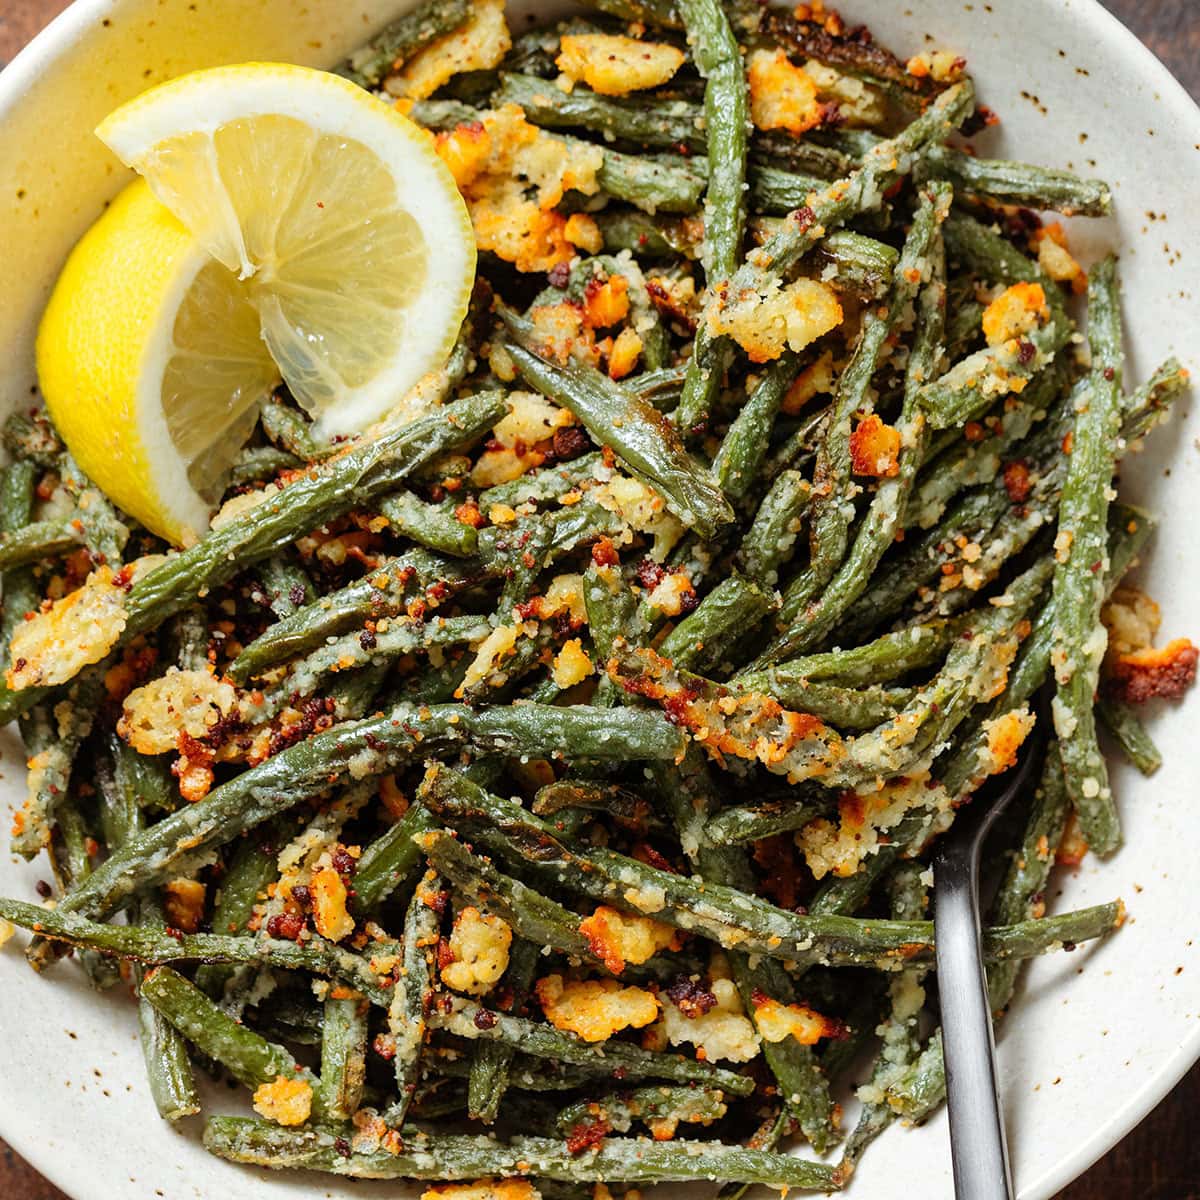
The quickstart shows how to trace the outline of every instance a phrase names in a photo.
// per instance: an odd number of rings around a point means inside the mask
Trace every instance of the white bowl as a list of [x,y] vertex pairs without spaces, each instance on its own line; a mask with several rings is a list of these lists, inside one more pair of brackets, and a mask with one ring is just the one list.
[[[1200,1055],[1200,947],[1193,942],[1197,865],[1193,712],[1178,707],[1155,715],[1153,730],[1167,762],[1149,783],[1121,764],[1113,770],[1128,842],[1116,858],[1059,879],[1050,903],[1058,910],[1123,896],[1131,910],[1127,928],[1101,945],[1041,960],[1032,966],[1000,1038],[1001,1074],[1017,1181],[1024,1200],[1050,1197],[1089,1166],[1152,1109]],[[1200,227],[1191,211],[1200,156],[1200,112],[1162,66],[1094,0],[994,0],[994,4],[922,0],[846,0],[847,17],[867,22],[882,42],[904,56],[932,42],[967,55],[983,101],[1004,120],[981,144],[988,151],[1102,175],[1114,184],[1117,216],[1101,222],[1078,222],[1077,244],[1092,258],[1114,245],[1122,252],[1132,380],[1140,380],[1169,352],[1188,360],[1200,321]],[[31,335],[66,252],[124,181],[124,172],[90,132],[112,107],[153,83],[198,67],[259,58],[329,65],[406,4],[398,0],[79,0],[0,74],[0,222],[6,278],[0,318],[0,399],[8,408],[26,398],[34,381]],[[144,1083],[132,1007],[123,991],[93,996],[72,964],[40,979],[28,970],[14,941],[0,956],[0,1135],[76,1200],[144,1200],[151,1196],[237,1200],[346,1194],[345,1186],[317,1176],[273,1175],[211,1159],[199,1146],[196,1121],[177,1132],[158,1120]],[[1166,632],[1195,635],[1200,569],[1189,504],[1200,486],[1200,467],[1184,411],[1126,471],[1125,495],[1167,516],[1142,575],[1163,606]],[[868,1153],[850,1192],[860,1200],[896,1195],[896,1181],[929,1200],[952,1196],[946,1123],[943,1115],[918,1132],[894,1128]],[[1,735],[0,804],[17,805],[23,793],[22,752],[12,732]],[[46,867],[0,860],[0,893],[30,898]],[[407,1194],[394,1184],[355,1187],[359,1197]],[[517,0],[518,12],[546,6]]]

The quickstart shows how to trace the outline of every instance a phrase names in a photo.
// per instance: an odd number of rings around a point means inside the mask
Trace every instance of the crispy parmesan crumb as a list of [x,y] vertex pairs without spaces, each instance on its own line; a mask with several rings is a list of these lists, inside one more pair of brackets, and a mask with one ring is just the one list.
[[312,899],[314,924],[321,935],[332,941],[339,941],[351,934],[356,925],[347,908],[348,893],[342,876],[332,865],[322,867],[313,874],[309,886]]
[[872,413],[862,419],[852,433],[850,439],[850,451],[853,471],[860,475],[876,477],[895,477],[899,472],[899,457],[901,446],[901,435],[898,429],[884,423],[878,415]]
[[603,1042],[625,1028],[644,1028],[655,1020],[659,1012],[659,1002],[653,994],[641,988],[623,986],[616,980],[564,980],[561,975],[553,974],[536,981],[535,992],[548,1020],[558,1029],[574,1033],[587,1042]]
[[821,124],[825,109],[818,97],[817,85],[803,69],[793,64],[782,49],[753,51],[748,57],[747,68],[752,123],[760,130],[783,129],[798,135]]
[[282,1126],[298,1126],[304,1124],[311,1114],[313,1095],[310,1085],[303,1079],[278,1076],[274,1082],[260,1085],[253,1094],[253,1107],[261,1116]]
[[803,1045],[812,1045],[823,1038],[835,1038],[841,1036],[843,1029],[841,1022],[823,1015],[804,1004],[784,1004],[760,993],[756,993],[753,998],[755,1024],[760,1035],[766,1042],[777,1043],[791,1037]]
[[85,667],[101,661],[118,641],[126,626],[125,600],[126,590],[117,582],[111,567],[104,565],[91,572],[84,584],[17,626],[10,643],[11,665],[6,672],[7,685],[15,690],[36,686],[51,686],[66,683]]
[[1043,288],[1038,283],[1018,282],[1009,287],[991,302],[985,310],[982,319],[982,327],[988,346],[999,346],[1020,337],[1048,319],[1049,312]]
[[555,208],[568,190],[591,196],[598,191],[597,173],[603,165],[603,150],[583,142],[569,143],[528,124],[520,107],[510,103],[497,110],[481,112],[479,119],[438,135],[435,144],[439,154],[451,168],[470,211],[479,249],[492,252],[524,272],[546,271],[573,258],[576,248],[566,236],[567,218]]
[[709,985],[715,1004],[696,1015],[688,1015],[673,1002],[664,1006],[662,1024],[667,1040],[671,1045],[691,1044],[696,1047],[697,1055],[707,1061],[722,1059],[733,1062],[748,1062],[760,1053],[760,1040],[751,1021],[746,1016],[735,984],[729,978],[716,978]]
[[1189,638],[1175,638],[1162,647],[1148,647],[1118,656],[1108,672],[1107,688],[1110,693],[1129,703],[1142,703],[1153,698],[1179,699],[1195,681],[1200,653]]
[[830,286],[818,280],[801,278],[783,288],[775,279],[764,292],[752,290],[724,299],[710,308],[708,316],[709,332],[715,336],[730,336],[745,350],[751,361],[761,363],[777,359],[787,346],[797,352],[842,323],[843,310],[836,294]]
[[187,933],[196,933],[203,919],[206,897],[206,888],[203,882],[191,879],[181,878],[168,881],[163,887],[163,899],[165,916],[168,924]]
[[118,732],[139,754],[152,755],[166,753],[176,748],[181,734],[199,740],[207,736],[220,721],[238,711],[238,696],[235,687],[226,680],[217,678],[211,669],[181,671],[172,667],[165,674],[132,691],[124,701],[122,716],[118,724]]
[[599,94],[617,96],[662,85],[672,78],[686,57],[681,50],[668,44],[642,41],[621,35],[584,34],[562,36],[560,43],[561,50],[555,63],[571,83],[583,82]]
[[442,981],[456,992],[480,996],[488,993],[500,979],[508,965],[512,931],[506,922],[493,914],[483,914],[475,907],[467,906],[458,913],[447,945],[453,959],[440,968]]
[[505,0],[473,0],[471,17],[463,26],[438,39],[415,55],[398,75],[388,79],[388,89],[392,94],[416,100],[428,97],[454,76],[462,72],[495,68],[511,46],[511,36],[505,20]]
[[555,685],[561,689],[565,690],[576,685],[593,673],[594,669],[591,659],[584,649],[580,638],[571,638],[565,643],[553,661],[553,677]]
[[661,950],[678,950],[682,944],[679,932],[673,928],[648,917],[624,913],[605,905],[597,906],[593,914],[580,923],[580,931],[586,937],[593,952],[613,974],[620,974],[627,964],[643,964]]

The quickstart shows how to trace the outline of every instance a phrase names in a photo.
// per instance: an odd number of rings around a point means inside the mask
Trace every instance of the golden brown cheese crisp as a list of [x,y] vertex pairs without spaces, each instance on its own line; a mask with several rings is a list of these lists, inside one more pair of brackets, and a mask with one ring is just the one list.
[[659,1002],[653,994],[641,988],[623,986],[616,980],[564,980],[561,975],[553,974],[536,981],[535,992],[547,1018],[556,1028],[574,1033],[587,1042],[603,1042],[625,1028],[644,1028],[658,1018]]
[[583,82],[599,94],[617,96],[662,85],[671,79],[685,60],[682,50],[668,44],[642,41],[621,35],[585,34],[562,36],[556,64],[570,82]]
[[678,950],[682,943],[679,930],[648,917],[625,913],[606,905],[596,907],[592,915],[581,922],[579,928],[587,939],[593,952],[613,974],[620,974],[628,963],[642,964],[662,950]]
[[836,293],[829,285],[817,280],[801,278],[783,288],[775,281],[767,292],[749,291],[726,299],[710,308],[708,317],[709,331],[713,336],[729,336],[743,348],[752,362],[761,363],[777,359],[787,347],[797,352],[843,323],[843,310]]
[[412,99],[423,99],[431,95],[455,75],[468,71],[496,68],[513,43],[505,18],[505,0],[474,0],[471,16],[460,28],[440,38],[416,54],[398,75],[388,80],[388,90],[397,95]]
[[507,923],[495,915],[482,913],[474,906],[462,908],[456,917],[447,948],[454,959],[440,967],[442,982],[457,992],[479,996],[488,993],[501,978],[508,966],[512,932]]
[[311,1114],[313,1095],[310,1085],[302,1079],[279,1076],[273,1082],[260,1085],[253,1094],[253,1107],[261,1116],[282,1126],[298,1126],[304,1124]]
[[804,69],[792,63],[782,49],[764,50],[753,51],[746,60],[752,122],[760,130],[784,129],[793,134],[800,135],[820,124],[824,116],[824,107],[819,99],[816,83]]

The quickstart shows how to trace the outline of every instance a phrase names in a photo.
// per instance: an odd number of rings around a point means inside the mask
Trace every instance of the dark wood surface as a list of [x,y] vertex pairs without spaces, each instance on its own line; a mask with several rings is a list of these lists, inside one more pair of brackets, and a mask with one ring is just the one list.
[[[1062,1193],[1059,1200],[1200,1200],[1200,1136],[1196,1134],[1194,1113],[1200,1112],[1200,1069],[1198,1065],[1142,1124],[1087,1173]],[[1102,0],[1126,25],[1139,35],[1196,97],[1200,99],[1200,0]],[[29,39],[66,7],[68,0],[0,0],[0,65],[10,60]],[[30,1168],[4,1142],[0,1140],[0,1199],[5,1200],[67,1200],[66,1196]]]

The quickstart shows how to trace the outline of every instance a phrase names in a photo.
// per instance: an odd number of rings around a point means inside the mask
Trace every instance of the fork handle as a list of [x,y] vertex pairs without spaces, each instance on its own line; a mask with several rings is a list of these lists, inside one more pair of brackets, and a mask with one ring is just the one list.
[[936,964],[941,1013],[954,1182],[957,1200],[1013,1200],[1014,1192],[996,1073],[993,1030],[985,971],[981,951],[976,852],[973,863],[962,861],[967,857],[937,862],[935,888]]

